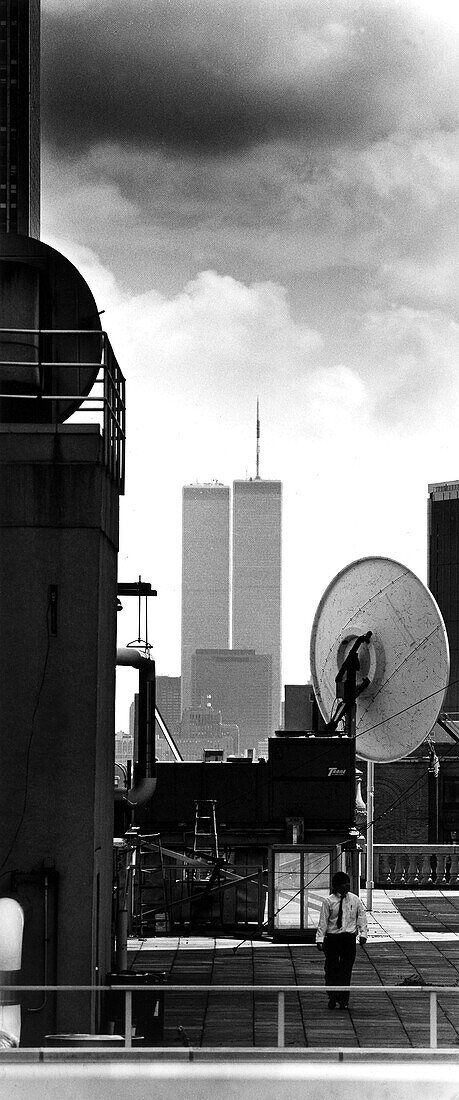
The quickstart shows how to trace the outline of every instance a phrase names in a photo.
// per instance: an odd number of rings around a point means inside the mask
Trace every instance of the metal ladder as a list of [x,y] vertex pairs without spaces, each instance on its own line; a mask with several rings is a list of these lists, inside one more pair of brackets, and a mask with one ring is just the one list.
[[140,862],[139,902],[141,935],[145,932],[156,934],[159,930],[164,932],[169,928],[170,918],[161,835],[157,834],[144,834]]
[[209,863],[209,872],[204,868],[196,868],[194,877],[196,881],[207,881],[211,871],[211,864],[215,864],[219,858],[219,852],[216,819],[216,800],[195,800],[195,825],[193,847],[193,858],[197,860],[202,859]]

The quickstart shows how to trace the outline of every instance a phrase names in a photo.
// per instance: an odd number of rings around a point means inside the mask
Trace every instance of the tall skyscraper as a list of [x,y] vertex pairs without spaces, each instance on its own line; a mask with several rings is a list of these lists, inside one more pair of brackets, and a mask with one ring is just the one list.
[[230,488],[215,482],[211,484],[184,486],[183,491],[182,536],[182,607],[181,674],[182,710],[192,705],[191,684],[191,655],[199,648],[229,648],[229,611],[230,607],[229,566],[230,538],[229,534],[230,512]]
[[263,480],[258,477],[253,480],[233,482],[232,586],[232,645],[234,649],[254,648],[258,654],[268,654],[272,659],[272,716],[273,730],[280,726],[281,680],[281,539],[282,485],[280,481]]
[[270,656],[246,649],[219,650],[215,649],[199,649],[192,657],[193,706],[202,706],[209,696],[213,707],[220,711],[224,722],[236,723],[239,728],[239,744],[241,753],[250,748],[257,748],[258,742],[268,736],[272,729],[272,660]]
[[0,66],[1,76],[0,99],[0,231],[38,238],[40,230],[40,111],[39,102],[40,80],[40,0],[0,0]]
[[455,718],[459,718],[459,480],[447,483],[429,484],[428,489],[428,586],[437,602],[444,620],[449,640],[451,665],[450,672],[450,684],[445,698],[444,709]]

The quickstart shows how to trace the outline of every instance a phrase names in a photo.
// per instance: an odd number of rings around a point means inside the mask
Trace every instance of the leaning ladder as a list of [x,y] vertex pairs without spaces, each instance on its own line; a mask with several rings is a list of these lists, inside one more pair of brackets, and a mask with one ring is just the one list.
[[[218,841],[216,819],[216,800],[195,800],[195,824],[193,848],[193,858],[197,860],[201,859],[211,864],[215,864],[219,858]],[[196,868],[194,877],[196,881],[204,881],[208,878],[211,868],[208,873],[205,868]]]
[[138,908],[139,936],[161,930],[166,932],[169,922],[169,914],[163,853],[160,833],[144,834],[141,838],[142,843],[139,854],[139,874],[138,889],[139,903]]

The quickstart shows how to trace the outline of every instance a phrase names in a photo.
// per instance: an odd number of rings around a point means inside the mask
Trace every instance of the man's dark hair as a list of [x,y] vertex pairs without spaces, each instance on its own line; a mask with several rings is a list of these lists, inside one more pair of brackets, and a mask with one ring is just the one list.
[[348,883],[350,884],[350,878],[348,874],[341,871],[337,871],[332,878],[332,889],[334,890],[338,887]]

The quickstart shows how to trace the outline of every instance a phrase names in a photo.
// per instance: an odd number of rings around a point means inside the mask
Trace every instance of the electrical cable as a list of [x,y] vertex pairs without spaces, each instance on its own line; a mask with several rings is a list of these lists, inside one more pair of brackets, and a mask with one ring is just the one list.
[[[369,828],[390,813],[402,799],[406,799],[407,795],[424,780],[429,773],[429,768],[424,772],[404,791],[380,814],[376,817],[372,821],[360,826],[362,832],[367,832]],[[313,877],[306,883],[281,906],[280,905],[273,915],[276,916],[288,905],[298,897],[302,890],[307,889],[324,873],[333,866],[333,858],[332,861],[328,861],[323,867],[319,869]],[[237,951],[239,947],[248,941],[245,939],[233,949],[233,954]],[[444,755],[448,755],[456,746],[454,742]],[[267,929],[267,921],[262,924],[262,930]],[[312,762],[317,762],[321,757],[315,757]],[[405,712],[401,711],[398,715],[394,715],[393,718]],[[226,808],[230,802],[227,802],[223,808]],[[410,709],[410,706],[419,704],[411,704],[406,710]],[[328,755],[323,752],[322,757]],[[432,697],[428,695],[426,698]],[[418,702],[425,701],[423,699]],[[335,856],[335,860],[339,857]],[[229,800],[232,802],[236,800]]]
[[[401,800],[406,798],[410,791],[421,783],[429,772],[429,768],[419,777],[379,815],[371,822],[367,822],[365,826],[361,825],[361,831],[367,832],[370,827],[389,814]],[[401,710],[361,732],[360,734],[356,733],[355,739],[385,723],[399,717],[414,707],[443,692],[443,687],[408,705]],[[275,917],[300,894],[301,890],[309,888],[320,875],[333,865],[328,861],[321,869],[290,898],[283,905],[278,908],[274,914]],[[321,752],[309,761],[309,765],[316,763],[327,756],[329,752]],[[233,804],[239,802],[237,798],[227,800],[219,809],[225,810]],[[241,945],[249,941],[245,939],[233,949],[234,953]],[[294,777],[298,769],[296,768],[286,775]],[[457,746],[454,742],[446,755]],[[459,682],[459,680],[450,683],[450,687]],[[263,922],[262,929],[267,928],[267,923]],[[266,787],[270,781],[267,776]],[[332,707],[334,708],[337,703],[336,699]]]
[[[443,692],[445,688],[440,688],[417,700],[413,703],[409,704],[400,711],[395,713],[367,728],[359,733],[356,732],[354,740],[357,741],[362,736],[400,716],[416,706]],[[232,806],[240,803],[240,797],[236,796],[219,804],[219,814]],[[315,764],[326,758],[328,755],[328,751],[319,751],[317,755],[308,760],[308,766]],[[295,767],[290,771],[285,771],[285,778],[293,778],[297,773],[299,768]],[[267,776],[265,781],[259,784],[258,789],[260,792],[270,785],[270,778]],[[317,734],[315,739],[318,743],[327,734]],[[347,736],[339,734],[337,739],[348,740]],[[449,683],[449,687],[453,687],[459,680]],[[333,705],[333,708],[336,704],[336,699]],[[287,735],[289,731],[284,731]]]
[[[363,823],[359,826],[361,835],[368,832],[369,828],[389,814],[401,800],[406,800],[410,792],[414,793],[414,789],[429,775],[429,768],[428,768],[406,789],[380,814],[370,822]],[[316,872],[316,874],[307,882],[281,906],[273,913],[274,917],[278,916],[280,912],[295,900],[303,890],[308,889],[316,880],[320,876],[333,867],[334,860],[332,859]],[[457,746],[454,742],[444,755],[445,757]],[[262,929],[268,928],[268,922],[264,922]],[[233,951],[247,941],[245,938]],[[338,856],[336,856],[335,861],[337,860]]]

